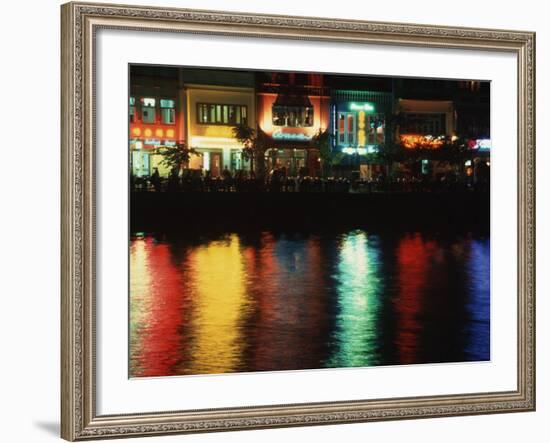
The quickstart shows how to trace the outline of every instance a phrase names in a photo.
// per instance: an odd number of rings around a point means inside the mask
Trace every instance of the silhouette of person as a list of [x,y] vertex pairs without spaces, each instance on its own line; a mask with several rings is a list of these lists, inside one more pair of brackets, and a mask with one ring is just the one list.
[[156,192],[159,192],[161,183],[160,176],[158,169],[155,166],[153,174],[151,175],[150,180]]

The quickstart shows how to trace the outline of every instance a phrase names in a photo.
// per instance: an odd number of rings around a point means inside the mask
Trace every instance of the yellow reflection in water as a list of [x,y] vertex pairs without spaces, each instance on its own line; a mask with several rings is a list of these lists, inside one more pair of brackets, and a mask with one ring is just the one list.
[[246,273],[237,235],[231,235],[227,240],[212,242],[208,246],[199,248],[188,257],[190,262],[189,273],[194,294],[193,298],[195,302],[193,329],[194,342],[191,362],[185,372],[192,373],[221,373],[235,371],[241,361],[244,339],[241,324],[250,302],[246,292]]

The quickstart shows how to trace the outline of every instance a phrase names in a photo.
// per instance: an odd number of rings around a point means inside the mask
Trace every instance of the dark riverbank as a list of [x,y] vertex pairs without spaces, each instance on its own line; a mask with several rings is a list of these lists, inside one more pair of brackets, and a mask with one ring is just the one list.
[[187,230],[197,232],[208,230],[216,231],[229,229],[266,228],[289,229],[320,229],[337,227],[355,227],[379,229],[391,228],[410,229],[441,229],[457,231],[473,230],[489,232],[490,207],[489,192],[460,192],[398,193],[302,193],[252,192],[248,193],[228,192],[132,192],[130,196],[130,228],[132,232],[145,231]]

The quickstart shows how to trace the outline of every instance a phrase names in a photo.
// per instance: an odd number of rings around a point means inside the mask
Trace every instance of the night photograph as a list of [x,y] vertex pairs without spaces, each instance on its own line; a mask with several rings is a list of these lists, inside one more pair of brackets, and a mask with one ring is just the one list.
[[468,79],[436,79],[280,71],[274,72],[130,64],[128,102],[129,273],[129,377],[148,377],[490,361],[490,82]]

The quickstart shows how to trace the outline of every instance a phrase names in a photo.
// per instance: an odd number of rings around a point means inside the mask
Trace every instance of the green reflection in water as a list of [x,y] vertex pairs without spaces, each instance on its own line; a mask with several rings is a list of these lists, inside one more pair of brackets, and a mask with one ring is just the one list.
[[378,331],[377,322],[380,310],[380,300],[382,287],[380,273],[379,247],[368,245],[376,240],[362,231],[354,231],[344,236],[339,247],[339,254],[337,267],[335,275],[339,312],[336,319],[336,329],[333,339],[335,350],[330,359],[327,366],[332,367],[345,367],[368,366],[379,364],[379,358],[376,345],[378,341]]

